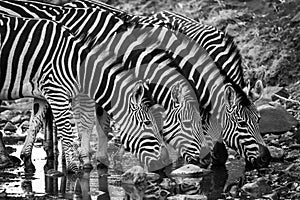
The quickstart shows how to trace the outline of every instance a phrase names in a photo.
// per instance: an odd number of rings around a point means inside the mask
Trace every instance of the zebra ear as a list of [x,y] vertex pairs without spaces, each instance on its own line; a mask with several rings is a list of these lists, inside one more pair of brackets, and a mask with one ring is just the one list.
[[224,94],[225,104],[230,108],[232,108],[232,105],[233,107],[236,101],[236,93],[232,86],[228,85],[225,89]]
[[263,91],[263,84],[261,80],[258,80],[255,84],[254,88],[252,90],[251,95],[253,103],[255,101],[256,101],[262,97]]
[[181,102],[180,101],[180,85],[181,84],[177,83],[176,84],[172,86],[171,91],[171,96],[173,100],[177,103]]
[[154,105],[150,107],[150,111],[152,114],[159,130],[161,131],[163,128],[163,121],[166,115],[164,107],[159,104],[154,104]]
[[144,86],[142,82],[137,82],[134,88],[132,93],[131,102],[136,105],[137,105],[141,104],[143,96],[144,96]]

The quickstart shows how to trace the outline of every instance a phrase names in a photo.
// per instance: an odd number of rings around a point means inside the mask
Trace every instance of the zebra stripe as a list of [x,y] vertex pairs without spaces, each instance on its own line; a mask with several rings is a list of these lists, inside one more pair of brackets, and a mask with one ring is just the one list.
[[[241,89],[246,87],[243,75],[243,70],[241,64],[241,57],[238,50],[231,37],[211,26],[201,24],[187,17],[168,11],[164,11],[153,16],[147,17],[130,15],[123,11],[113,8],[107,4],[90,0],[85,0],[81,2],[77,1],[66,4],[64,6],[81,7],[89,6],[107,10],[126,20],[147,24],[147,23],[158,24],[180,32],[191,38],[203,47],[214,61],[216,66],[219,70],[220,74],[216,73],[216,77],[223,77],[227,80],[225,81],[221,79],[209,78],[207,82],[216,82],[215,86],[211,87],[212,92],[205,91],[201,93],[200,104],[203,108],[204,120],[203,124],[205,132],[209,133],[213,137],[215,141],[220,140],[221,133],[224,135],[237,136],[238,131],[234,133],[230,131],[232,129],[224,130],[221,125],[222,109],[221,105],[223,101],[221,97],[224,90],[220,87],[225,82],[230,82],[241,96],[241,101],[243,105],[237,110],[241,110],[241,117],[249,126],[249,138],[255,137],[254,144],[249,144],[249,148],[241,147],[238,149],[245,148],[251,151],[253,145],[257,147],[257,149],[251,153],[259,157],[258,146],[262,145],[267,155],[268,150],[259,132],[257,120],[259,117],[258,113],[252,103],[247,101]],[[241,144],[228,141],[224,141],[228,144],[233,144],[232,148],[235,148]],[[196,82],[196,88],[202,87],[206,82]],[[189,78],[191,78],[195,75],[192,71]],[[267,164],[269,158],[265,158]],[[252,158],[246,157],[249,161]],[[215,111],[217,107],[219,111]]]
[[[0,31],[1,35],[1,91],[0,95],[1,99],[7,99],[27,97],[41,98],[46,99],[49,103],[53,112],[58,133],[62,138],[62,143],[67,162],[67,167],[71,170],[78,170],[72,152],[72,144],[73,140],[70,121],[71,115],[69,103],[69,99],[75,97],[81,91],[79,83],[75,80],[82,80],[83,76],[76,70],[80,67],[72,64],[83,63],[79,60],[85,56],[81,54],[87,47],[82,45],[78,39],[70,35],[68,31],[56,23],[47,20],[19,18],[5,15],[0,15],[1,23],[1,27]],[[135,120],[138,111],[147,112],[144,108],[140,109],[134,113],[131,109],[127,109],[133,104],[127,104],[123,111],[107,107],[107,111],[118,116],[122,116],[122,120],[115,120],[120,123],[121,131],[121,135],[125,136],[130,135],[140,136],[141,141],[152,141],[152,146],[160,150],[160,140],[156,136],[160,134],[154,132],[158,130],[154,122],[152,127],[145,127],[142,121]],[[114,84],[119,85],[119,91],[123,92],[122,97],[114,96],[116,98],[128,99],[128,102],[137,102],[136,108],[144,102],[143,93],[131,94],[137,86],[136,81],[130,81],[128,76],[121,76]],[[161,154],[152,148],[147,157],[139,157],[142,162],[150,160],[156,162],[155,158],[160,159]],[[13,90],[19,90],[19,96],[16,95],[12,97],[9,93]],[[26,59],[22,62],[18,62],[20,53],[24,54]],[[35,41],[27,40],[30,34],[34,35]],[[19,70],[23,71],[21,75],[12,77]],[[19,35],[18,45],[11,45],[16,42],[16,35]],[[30,73],[29,79],[20,79]],[[109,79],[106,76],[102,81],[107,83]],[[43,53],[43,56],[34,57],[38,53]],[[139,149],[135,149],[135,153],[140,154]],[[126,85],[123,84],[124,80],[128,80]],[[19,85],[29,85],[25,88]],[[125,132],[127,129],[135,132]],[[148,103],[151,96],[146,98]],[[24,42],[28,42],[28,45],[23,45]],[[18,85],[18,81],[23,84]],[[165,158],[161,158],[163,163]],[[36,40],[39,38],[45,40]],[[14,46],[18,46],[18,48],[13,48]],[[13,65],[8,64],[13,62]],[[11,53],[14,53],[12,57]],[[41,46],[41,48],[36,47]]]
[[[194,156],[195,157],[197,156],[197,152],[199,152],[199,143],[197,146],[196,144],[192,142],[193,143],[187,144],[191,147],[187,148],[190,153],[184,157],[189,157],[189,160],[195,160]],[[49,8],[47,9],[46,4],[40,4],[42,5],[37,4],[37,5],[31,2],[23,2],[23,5],[20,3],[19,7],[26,5],[31,11],[31,13],[35,11],[33,10],[36,9],[39,5],[41,10],[42,9],[50,10]],[[67,22],[62,22],[67,24],[67,26],[69,26],[73,23],[69,21],[77,21],[72,19]],[[200,136],[198,136],[199,134],[197,136],[200,143],[201,145],[204,141],[204,139],[203,138],[199,139]],[[61,13],[64,11],[61,9],[57,11],[57,13]],[[63,19],[67,19],[67,15],[66,13],[66,17],[58,17],[59,18]],[[12,8],[9,9],[11,10],[16,9],[13,4]],[[71,25],[71,30],[73,30],[75,26],[74,24],[72,27]],[[177,146],[176,144],[176,148],[182,144],[180,143],[179,142]],[[55,7],[51,9],[52,11],[59,7]],[[76,10],[74,9],[68,9],[70,14],[71,13],[70,10]],[[60,22],[64,21],[65,20],[60,20]],[[45,15],[40,16],[43,17],[45,17]],[[195,151],[195,148],[197,148],[197,151]],[[36,11],[34,12],[40,12],[38,11],[40,10]],[[61,14],[59,14],[59,16],[63,15]],[[137,69],[138,72],[138,66],[136,69]],[[88,150],[84,151],[87,152],[88,152]],[[184,143],[188,143],[186,142],[184,141]],[[47,5],[48,7],[50,6],[48,5]],[[50,14],[46,15],[49,16],[49,15]],[[125,37],[127,37],[126,34]],[[89,119],[91,119],[90,116]],[[81,126],[82,125],[78,126],[81,127]],[[173,134],[176,135],[176,133]],[[85,138],[86,140],[88,139],[86,138]],[[186,138],[189,139],[191,139],[190,138]],[[194,140],[195,139],[191,138],[192,139]],[[183,141],[182,138],[181,141]],[[191,146],[194,145],[194,147]],[[193,131],[188,131],[191,132]],[[189,155],[191,154],[192,156]],[[9,4],[8,2],[7,4]],[[73,32],[75,32],[74,30]],[[115,48],[117,49],[119,48]],[[114,50],[116,51],[118,50]],[[88,135],[87,133],[86,135]],[[91,85],[90,86],[91,88]],[[81,106],[82,108],[82,105]]]

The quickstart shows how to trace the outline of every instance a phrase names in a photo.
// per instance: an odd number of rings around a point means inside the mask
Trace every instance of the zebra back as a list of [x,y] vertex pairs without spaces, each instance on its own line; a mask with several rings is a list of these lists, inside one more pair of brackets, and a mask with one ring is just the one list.
[[73,35],[80,36],[89,45],[88,48],[91,48],[97,44],[100,43],[110,36],[124,24],[122,20],[116,17],[110,12],[93,8],[77,8],[65,7],[44,3],[33,1],[7,1],[3,0],[5,1],[0,1],[0,12],[14,16],[30,18],[36,18],[47,19],[55,21],[64,25]]

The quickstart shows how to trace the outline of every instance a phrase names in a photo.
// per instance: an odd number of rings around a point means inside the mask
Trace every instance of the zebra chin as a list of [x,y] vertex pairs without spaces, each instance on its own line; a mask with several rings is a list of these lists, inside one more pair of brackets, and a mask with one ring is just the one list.
[[255,158],[251,159],[251,161],[247,160],[246,161],[246,167],[245,165],[246,170],[258,169],[268,167],[268,166],[270,162],[272,157],[271,156],[270,152],[267,147],[261,144],[257,144],[259,145],[259,155]]

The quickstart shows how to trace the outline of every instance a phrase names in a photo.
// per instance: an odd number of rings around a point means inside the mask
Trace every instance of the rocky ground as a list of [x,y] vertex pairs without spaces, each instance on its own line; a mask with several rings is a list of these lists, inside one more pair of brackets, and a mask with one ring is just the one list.
[[[265,169],[246,172],[244,176],[223,188],[222,195],[223,199],[300,199],[300,131],[299,127],[300,111],[300,5],[298,0],[197,0],[149,0],[108,0],[107,3],[134,14],[146,15],[163,10],[172,10],[207,24],[213,25],[233,36],[243,57],[245,77],[250,80],[262,79],[266,88],[263,99],[258,105],[262,113],[261,129],[266,142],[270,147],[274,158],[269,168]],[[30,100],[5,103],[1,105],[0,130],[3,130],[4,137],[24,139],[26,127],[30,116]],[[232,152],[230,159],[237,159],[236,155]]]

